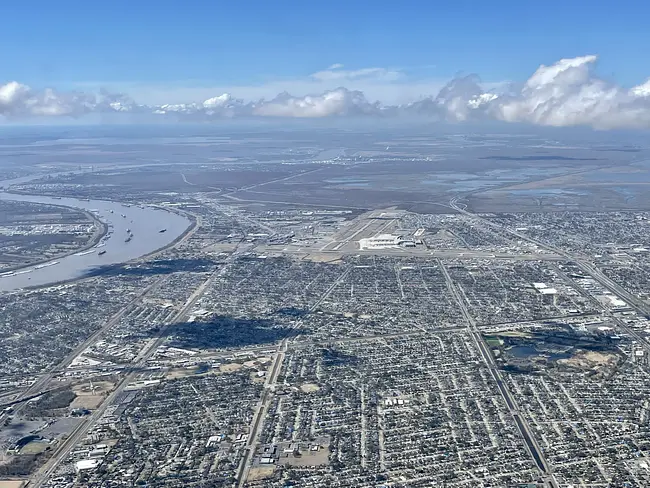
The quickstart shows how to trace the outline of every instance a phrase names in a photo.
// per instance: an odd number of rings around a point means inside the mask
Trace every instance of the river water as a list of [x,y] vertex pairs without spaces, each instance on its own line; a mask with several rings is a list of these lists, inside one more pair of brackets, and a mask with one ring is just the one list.
[[[186,231],[191,223],[187,218],[167,210],[145,206],[125,206],[118,202],[95,200],[88,201],[72,198],[57,198],[35,195],[21,195],[0,191],[0,199],[59,205],[82,209],[93,213],[103,222],[108,225],[108,233],[101,243],[87,251],[52,260],[37,266],[30,266],[12,273],[0,273],[0,292],[12,291],[28,287],[49,285],[58,282],[80,278],[104,266],[122,263],[153,252],[169,244]],[[6,188],[12,184],[22,183],[42,176],[40,175],[0,181],[0,186]],[[130,231],[133,235],[130,241],[125,243]]]

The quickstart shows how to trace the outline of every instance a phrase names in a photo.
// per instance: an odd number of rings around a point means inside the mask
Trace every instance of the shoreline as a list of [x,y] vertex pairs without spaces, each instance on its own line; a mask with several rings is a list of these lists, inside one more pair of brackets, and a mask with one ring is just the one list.
[[[177,209],[172,210],[162,207],[155,207],[161,210],[173,212],[183,216],[190,220],[190,224],[179,236],[169,243],[162,247],[140,256],[117,264],[116,265],[121,266],[141,260],[145,261],[156,254],[163,252],[175,246],[184,239],[198,227],[198,220],[195,215],[184,212]],[[67,285],[94,278],[101,277],[107,270],[100,271],[90,276],[81,276],[74,278],[52,282],[41,285],[36,285],[10,291],[3,293],[21,293],[27,291],[33,291],[45,288]],[[101,270],[101,266],[96,269]]]
[[[42,205],[58,208],[73,209],[81,211],[92,222],[101,230],[94,233],[92,237],[81,247],[59,254],[27,263],[0,269],[0,273],[8,273],[22,270],[50,262],[54,260],[60,259],[82,252],[89,250],[97,245],[108,233],[108,225],[103,222],[94,214],[82,208],[47,203]],[[5,194],[11,194],[10,192],[4,191]],[[17,200],[8,200],[12,202]]]
[[[122,206],[145,205],[153,210],[165,212],[184,218],[186,222],[181,232],[170,242],[143,254],[126,259],[120,262],[90,266],[78,275],[33,285],[25,283],[25,286],[11,289],[1,290],[0,293],[18,293],[74,283],[102,275],[104,266],[122,266],[142,260],[151,259],[151,257],[174,247],[184,240],[187,236],[195,231],[200,221],[200,216],[189,212],[156,204],[140,204],[133,202],[126,203],[115,200],[109,200],[99,199],[98,202]],[[80,203],[91,200],[74,196],[65,196],[66,199],[75,200],[66,204],[50,201],[38,203],[56,208],[74,209],[82,212],[94,222],[98,230],[86,244],[71,251],[43,260],[34,261],[28,264],[16,266],[5,270],[0,270],[0,273],[24,272],[42,264],[46,264],[55,261],[66,259],[73,255],[86,252],[97,246],[109,233],[111,222],[104,222],[86,206]],[[57,199],[58,196],[22,191],[12,191],[11,186],[5,186],[0,192],[5,196],[7,201],[23,201],[20,197],[32,197],[38,199]]]

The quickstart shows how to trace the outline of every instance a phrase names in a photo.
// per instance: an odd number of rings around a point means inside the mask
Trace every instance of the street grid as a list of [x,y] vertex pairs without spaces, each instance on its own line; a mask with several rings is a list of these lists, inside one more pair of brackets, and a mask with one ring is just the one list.
[[[24,293],[21,300],[24,327],[5,354],[2,399],[20,402],[1,417],[21,420],[27,397],[37,393],[36,405],[60,391],[84,387],[99,399],[65,435],[53,440],[45,462],[33,474],[29,486],[208,486],[272,487],[277,486],[508,487],[530,482],[549,487],[645,486],[649,481],[650,411],[646,298],[643,293],[642,233],[627,237],[615,250],[613,224],[606,226],[605,236],[575,255],[565,232],[527,233],[543,216],[474,215],[452,200],[456,213],[429,215],[401,211],[378,223],[375,212],[328,222],[337,232],[307,230],[306,221],[318,222],[323,216],[292,214],[290,220],[251,211],[242,221],[239,208],[225,212],[223,202],[200,207],[201,225],[188,237],[151,260],[130,264],[122,274]],[[384,231],[412,235],[422,227],[421,242],[413,250],[398,248],[366,252],[351,248],[361,238]],[[21,338],[47,332],[42,341],[54,340],[19,371],[11,359],[34,346]],[[28,304],[40,302],[48,295],[54,328],[39,332],[29,318],[42,313]],[[90,328],[70,320],[81,310],[97,310]],[[46,419],[73,415],[63,407],[42,407]],[[632,217],[621,212],[611,219],[624,228]],[[584,229],[595,232],[592,215],[585,215]],[[84,460],[95,460],[92,469],[75,469]],[[0,437],[6,447],[16,442],[16,436]],[[183,263],[181,270],[166,267],[173,260]],[[92,383],[113,385],[97,393]],[[535,282],[554,292],[542,294]],[[595,262],[585,256],[602,252]]]

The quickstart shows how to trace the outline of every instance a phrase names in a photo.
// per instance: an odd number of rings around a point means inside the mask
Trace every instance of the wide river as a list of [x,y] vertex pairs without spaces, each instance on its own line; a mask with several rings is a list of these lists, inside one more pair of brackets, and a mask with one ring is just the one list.
[[[167,210],[145,206],[125,206],[118,202],[95,200],[88,201],[72,198],[54,198],[36,195],[21,195],[0,191],[0,199],[59,205],[82,209],[94,214],[103,222],[108,225],[108,233],[101,243],[89,250],[57,259],[35,266],[30,266],[12,273],[0,273],[0,291],[12,291],[27,287],[42,286],[83,277],[103,266],[119,264],[153,252],[169,244],[186,231],[191,224],[189,219]],[[40,177],[41,175],[1,181],[0,186],[6,188],[10,185],[24,182]],[[125,242],[129,235],[129,231],[133,235],[129,242]]]

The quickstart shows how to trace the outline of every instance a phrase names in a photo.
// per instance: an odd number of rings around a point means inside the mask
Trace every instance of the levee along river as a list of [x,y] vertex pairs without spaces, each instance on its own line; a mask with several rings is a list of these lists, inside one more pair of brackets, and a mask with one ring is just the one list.
[[83,200],[72,198],[57,198],[35,195],[15,194],[1,191],[0,199],[59,205],[83,209],[94,214],[108,226],[108,233],[98,245],[90,249],[34,266],[29,266],[14,272],[0,273],[0,293],[29,287],[44,286],[60,282],[81,278],[103,266],[119,264],[153,252],[170,244],[187,230],[191,224],[190,220],[176,213],[162,209],[145,206],[126,205],[116,202],[97,200]]

